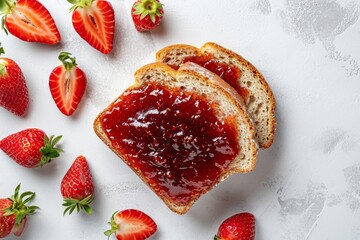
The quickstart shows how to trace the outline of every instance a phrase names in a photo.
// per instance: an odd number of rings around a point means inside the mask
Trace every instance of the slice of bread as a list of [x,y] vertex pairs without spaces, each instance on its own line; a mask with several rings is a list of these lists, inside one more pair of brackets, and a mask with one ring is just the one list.
[[140,68],[135,74],[135,84],[128,88],[122,96],[129,90],[154,83],[160,86],[164,86],[170,89],[177,89],[177,91],[183,91],[190,95],[199,96],[216,107],[215,114],[219,121],[224,122],[231,118],[236,128],[239,151],[232,162],[229,166],[216,181],[212,182],[208,188],[200,193],[192,197],[191,201],[180,205],[160,194],[151,186],[140,170],[132,167],[130,161],[125,154],[113,145],[101,122],[102,116],[113,109],[115,105],[121,96],[106,108],[103,112],[99,114],[94,123],[94,129],[96,133],[104,143],[108,145],[125,163],[129,165],[136,174],[159,196],[170,209],[179,214],[185,214],[203,193],[204,194],[233,173],[252,171],[255,167],[257,154],[257,144],[255,140],[254,127],[249,117],[246,112],[244,104],[234,89],[216,75],[201,67],[192,63],[185,63],[179,70],[175,71],[167,65],[162,63],[153,63]]
[[250,116],[253,120],[255,127],[255,135],[260,148],[265,149],[270,147],[273,143],[276,126],[275,113],[275,107],[276,105],[274,96],[268,84],[261,73],[249,62],[239,55],[214,43],[209,42],[205,44],[199,49],[191,45],[177,44],[166,47],[157,52],[156,59],[158,62],[162,62],[176,68],[182,65],[187,58],[201,55],[202,54],[211,54],[216,61],[238,68],[242,74],[237,83],[240,87],[247,90],[249,94],[247,98],[244,100]]

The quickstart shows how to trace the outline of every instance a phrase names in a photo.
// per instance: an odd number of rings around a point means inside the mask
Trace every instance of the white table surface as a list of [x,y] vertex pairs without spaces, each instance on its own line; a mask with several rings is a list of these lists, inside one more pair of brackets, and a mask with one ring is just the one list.
[[[22,119],[0,108],[0,138],[26,128],[38,127],[50,134],[63,134],[62,146],[66,152],[58,159],[41,169],[26,169],[13,162],[4,153],[0,151],[0,197],[10,196],[16,185],[21,181],[23,190],[33,190],[38,194],[34,202],[42,209],[28,221],[27,230],[20,239],[41,240],[60,240],[65,239],[88,240],[106,239],[102,232],[108,228],[107,221],[115,210],[133,208],[142,210],[151,216],[158,223],[158,231],[152,239],[211,239],[222,220],[237,212],[248,211],[256,215],[256,240],[360,239],[360,69],[360,25],[359,14],[360,3],[356,0],[265,0],[243,1],[232,0],[162,1],[165,5],[165,16],[162,25],[151,33],[140,33],[136,31],[131,20],[130,11],[133,1],[111,0],[116,14],[116,27],[115,46],[112,54],[105,56],[93,49],[77,35],[71,24],[70,5],[64,0],[41,0],[52,14],[62,35],[62,43],[55,46],[27,43],[1,33],[1,40],[6,50],[6,56],[15,60],[21,67],[26,77],[30,98],[30,106],[27,116]],[[268,151],[259,151],[258,163],[254,173],[234,175],[200,199],[186,215],[180,216],[170,211],[156,195],[148,189],[128,167],[97,138],[92,128],[94,117],[132,83],[134,72],[144,64],[153,61],[155,52],[166,45],[184,43],[200,46],[207,41],[214,41],[239,53],[252,62],[265,76],[276,96],[278,128],[274,145]],[[88,81],[86,93],[79,108],[73,117],[63,116],[53,102],[48,87],[48,77],[53,68],[59,64],[57,57],[60,51],[71,51],[77,58],[78,64],[87,73]],[[89,162],[96,186],[96,199],[93,204],[94,213],[90,217],[83,214],[62,217],[62,198],[60,192],[60,181],[76,157],[81,154],[85,155]]]

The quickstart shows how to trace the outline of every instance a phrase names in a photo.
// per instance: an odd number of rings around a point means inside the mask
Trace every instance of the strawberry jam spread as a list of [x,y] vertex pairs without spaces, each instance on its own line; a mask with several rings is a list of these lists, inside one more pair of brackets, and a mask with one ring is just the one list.
[[104,130],[111,141],[114,148],[118,150],[132,168],[141,172],[147,182],[159,195],[170,199],[180,205],[189,203],[193,197],[197,196],[212,187],[222,174],[230,165],[239,151],[236,128],[233,122],[229,121],[222,122],[218,120],[212,106],[201,97],[192,95],[182,90],[173,89],[153,84],[127,90],[114,104],[111,109],[103,113],[100,119]]
[[[197,64],[220,76],[220,77],[236,90],[243,99],[247,98],[249,94],[248,90],[239,86],[238,81],[238,80],[241,76],[241,71],[237,68],[232,66],[218,61],[210,54],[203,54],[201,55],[188,57],[183,60],[184,63],[188,62],[192,62]],[[176,70],[180,67],[178,66],[172,66]]]

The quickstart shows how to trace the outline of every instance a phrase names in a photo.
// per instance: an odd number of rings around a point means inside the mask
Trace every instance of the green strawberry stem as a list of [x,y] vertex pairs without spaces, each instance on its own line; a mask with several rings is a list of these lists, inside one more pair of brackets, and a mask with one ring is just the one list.
[[1,14],[2,14],[6,15],[10,13],[15,6],[16,5],[16,1],[12,0],[3,0],[1,1],[0,2],[0,10]]
[[216,234],[213,239],[214,240],[220,240],[220,239]]
[[77,58],[70,56],[73,54],[66,52],[61,52],[59,55],[58,59],[60,60],[67,71],[70,71],[73,67],[77,66],[76,59]]
[[76,209],[78,213],[82,210],[84,210],[88,215],[92,214],[92,210],[90,206],[90,205],[94,199],[94,195],[90,195],[85,198],[81,200],[69,198],[64,199],[64,203],[62,204],[65,208],[66,207],[63,214],[64,215],[69,212],[69,215],[71,215],[75,209]]
[[[7,70],[5,64],[2,63],[2,61],[0,61],[0,76],[4,76],[7,75]],[[0,44],[0,56],[5,53],[4,49],[1,45],[1,42]]]
[[26,216],[35,212],[40,207],[36,206],[25,206],[27,205],[25,204],[34,199],[36,193],[32,192],[25,192],[20,195],[19,190],[20,192],[20,187],[21,183],[16,187],[14,195],[10,198],[8,199],[12,201],[12,205],[4,210],[5,212],[4,216],[9,216],[14,214],[16,219],[15,222],[16,225],[19,225]]
[[107,239],[109,239],[111,235],[115,233],[119,228],[118,224],[115,221],[115,214],[119,211],[117,211],[113,213],[110,219],[110,222],[107,223],[111,226],[111,229],[108,230],[103,233],[109,238]]
[[70,4],[72,4],[74,5],[70,8],[70,12],[79,7],[82,8],[86,7],[91,6],[91,5],[94,0],[67,0]]
[[41,167],[46,164],[51,162],[53,158],[55,158],[59,157],[61,152],[63,152],[63,150],[59,148],[56,148],[55,145],[61,140],[62,136],[53,137],[55,136],[53,134],[50,138],[50,140],[45,134],[44,141],[44,145],[41,149],[40,147],[40,151],[42,154],[41,161],[40,159],[39,166]]
[[141,13],[140,20],[141,20],[147,16],[149,15],[150,18],[153,23],[155,23],[155,18],[156,16],[161,17],[162,15],[163,14],[159,11],[163,8],[163,4],[155,0],[140,0],[139,3],[135,4],[134,9],[135,7],[134,15],[140,15]]
[[16,1],[14,0],[1,0],[0,3],[0,15],[2,15],[1,22],[1,27],[6,34],[7,36],[8,34],[8,32],[5,26],[5,19],[6,15],[10,14],[12,12],[16,5]]
[[1,55],[1,54],[5,54],[5,50],[4,49],[1,45],[1,42],[0,45],[0,57]]

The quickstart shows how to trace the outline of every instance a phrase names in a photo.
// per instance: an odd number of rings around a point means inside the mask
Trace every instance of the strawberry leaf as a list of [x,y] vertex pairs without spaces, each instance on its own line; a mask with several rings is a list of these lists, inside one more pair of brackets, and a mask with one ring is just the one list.
[[62,135],[55,137],[52,142],[51,146],[54,147],[55,144],[56,146],[57,142],[58,144],[61,139],[62,139]]
[[83,8],[87,6],[91,6],[91,5],[94,0],[67,0],[69,3],[73,5],[70,9],[70,13],[71,12],[75,9],[79,7],[82,8]]
[[19,197],[20,185],[20,184],[16,187],[14,195],[10,198],[9,199],[13,202],[11,206],[5,209],[5,213],[4,216],[9,216],[14,214],[16,219],[15,222],[18,226],[21,222],[26,216],[35,212],[35,211],[40,208],[36,206],[28,206],[25,204],[34,199],[36,193],[32,192],[28,192],[22,193]]
[[149,16],[149,17],[154,24],[156,20],[156,16],[160,17],[162,16],[162,12],[159,10],[163,9],[163,4],[162,4],[156,0],[142,0],[137,3],[136,3],[133,8],[136,10],[132,13],[135,15],[140,15],[140,20],[144,19],[145,17]]
[[66,70],[69,71],[74,67],[77,66],[76,59],[75,57],[71,56],[73,54],[66,52],[61,52],[58,57],[58,58],[62,63]]
[[105,231],[104,233],[108,238],[109,239],[111,235],[115,233],[119,228],[118,224],[115,221],[115,215],[119,212],[117,211],[113,213],[111,217],[109,222],[108,223],[111,227],[111,229]]
[[0,44],[0,55],[3,54],[5,54],[5,50],[4,49],[1,45],[1,42]]
[[66,207],[63,214],[64,215],[69,212],[69,215],[71,215],[75,209],[76,209],[78,213],[82,210],[84,210],[88,215],[92,214],[92,210],[90,206],[90,205],[94,199],[93,195],[90,195],[85,198],[81,200],[69,198],[65,199],[64,200],[63,206]]
[[41,149],[40,147],[40,151],[42,154],[41,161],[40,159],[39,166],[41,167],[46,164],[52,161],[53,158],[55,158],[59,157],[61,152],[63,152],[63,150],[59,148],[55,148],[55,145],[61,140],[62,136],[55,137],[53,134],[50,138],[50,140],[45,134],[44,141],[44,145]]
[[0,1],[0,13],[4,15],[6,15],[12,12],[12,11],[16,4],[16,1],[14,0],[4,0]]

